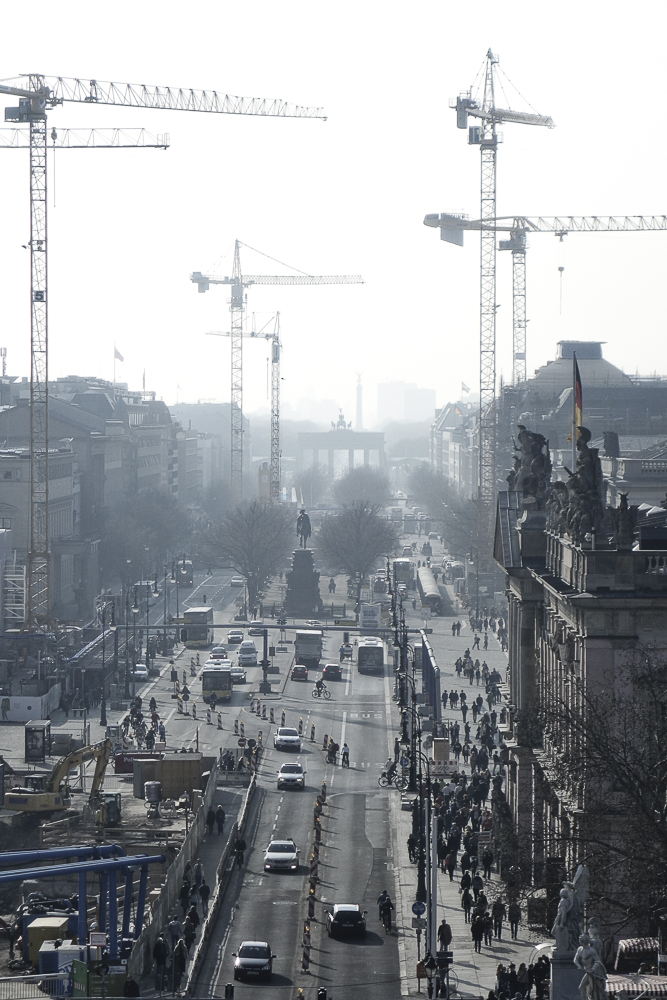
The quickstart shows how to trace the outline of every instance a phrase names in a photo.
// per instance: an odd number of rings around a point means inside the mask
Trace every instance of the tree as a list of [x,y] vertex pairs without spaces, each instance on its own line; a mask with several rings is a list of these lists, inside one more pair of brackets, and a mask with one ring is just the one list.
[[228,511],[219,522],[210,524],[207,534],[208,545],[216,555],[225,559],[241,574],[246,578],[249,602],[254,603],[260,590],[267,581],[281,566],[294,543],[294,527],[292,511],[269,500],[255,499],[246,501]]
[[411,473],[409,484],[410,493],[426,510],[434,521],[442,525],[442,533],[446,546],[453,556],[468,556],[476,546],[477,528],[477,507],[474,501],[466,498],[441,474],[435,472],[423,463]]
[[326,518],[317,534],[317,545],[330,568],[336,571],[343,571],[353,579],[358,572],[361,578],[366,576],[374,567],[379,557],[388,555],[397,550],[398,544],[398,535],[390,522],[380,516],[378,507],[361,501],[344,507],[342,511]]
[[380,470],[367,466],[359,466],[349,470],[347,474],[334,483],[333,493],[336,500],[343,505],[349,506],[362,502],[379,508],[388,503],[391,497],[389,480]]
[[141,578],[149,578],[156,573],[160,573],[169,553],[179,551],[189,539],[190,525],[186,512],[168,491],[159,489],[126,496],[113,505],[99,526],[101,541],[101,558],[103,577],[107,579],[119,578],[125,588]]
[[298,473],[294,476],[294,484],[300,502],[303,497],[303,503],[308,507],[312,507],[320,501],[325,493],[329,484],[329,478],[325,467],[316,463]]

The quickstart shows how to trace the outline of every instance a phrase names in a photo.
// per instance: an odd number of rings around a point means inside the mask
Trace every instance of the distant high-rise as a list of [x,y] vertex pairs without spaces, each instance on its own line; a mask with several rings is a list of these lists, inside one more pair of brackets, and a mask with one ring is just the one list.
[[377,389],[377,424],[392,422],[410,422],[429,421],[433,420],[436,402],[436,395],[435,390],[422,388],[413,383],[395,382],[379,383]]

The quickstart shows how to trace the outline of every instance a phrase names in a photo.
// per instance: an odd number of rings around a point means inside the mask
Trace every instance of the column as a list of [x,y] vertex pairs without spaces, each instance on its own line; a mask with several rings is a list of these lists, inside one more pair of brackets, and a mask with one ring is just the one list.
[[364,454],[363,452],[364,458],[363,457],[364,467],[368,467],[370,463],[369,458],[370,460],[370,453],[369,449],[364,449]]
[[355,452],[353,448],[348,450],[348,463],[350,472],[354,467],[354,460]]
[[333,481],[334,473],[334,449],[332,448],[328,450],[328,469],[329,479]]

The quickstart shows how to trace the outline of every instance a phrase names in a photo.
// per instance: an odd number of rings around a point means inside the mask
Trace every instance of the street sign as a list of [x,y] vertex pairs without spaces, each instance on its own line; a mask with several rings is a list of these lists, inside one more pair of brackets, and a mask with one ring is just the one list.
[[247,741],[247,746],[251,749],[252,749],[257,745],[255,740],[251,738],[250,737]]
[[400,763],[403,768],[408,768],[410,765],[410,760],[409,758],[404,756],[400,758]]
[[246,738],[244,737],[239,737],[237,742],[238,746],[242,748],[246,746]]
[[412,927],[415,929],[422,930],[426,928],[427,924],[427,920],[423,918],[417,917],[412,917]]
[[422,901],[417,901],[412,904],[412,911],[417,917],[421,917],[426,910],[426,904]]

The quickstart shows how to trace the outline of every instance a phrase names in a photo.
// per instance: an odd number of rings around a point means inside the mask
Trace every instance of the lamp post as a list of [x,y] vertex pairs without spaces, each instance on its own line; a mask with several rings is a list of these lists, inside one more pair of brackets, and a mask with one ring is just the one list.
[[172,561],[172,572],[170,580],[171,583],[176,585],[176,618],[178,621],[179,615],[179,585],[178,576],[175,569],[175,565]]
[[165,563],[164,570],[164,577],[163,612],[163,655],[167,655],[167,613],[168,615],[167,606],[167,567]]
[[425,959],[424,964],[428,986],[428,996],[433,998],[433,987],[438,968],[437,963],[432,954],[429,952]]
[[106,727],[107,725],[106,702],[106,674],[105,651],[106,616],[107,608],[110,608],[110,630],[115,631],[115,605],[113,601],[106,601],[101,604],[100,608],[102,619],[102,685],[101,700],[100,725]]
[[137,603],[137,588],[135,585],[134,590],[134,602],[132,607],[133,621],[133,651],[132,664],[133,668],[132,673],[132,698],[135,698],[135,684],[134,667],[136,664],[136,634],[137,618],[140,609]]
[[130,682],[129,657],[129,593],[126,591],[125,598],[125,680],[124,697],[129,698],[130,692],[129,686]]

